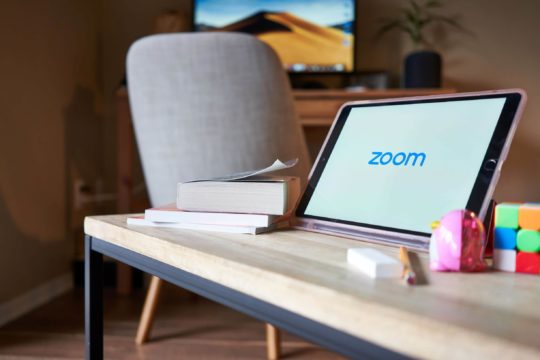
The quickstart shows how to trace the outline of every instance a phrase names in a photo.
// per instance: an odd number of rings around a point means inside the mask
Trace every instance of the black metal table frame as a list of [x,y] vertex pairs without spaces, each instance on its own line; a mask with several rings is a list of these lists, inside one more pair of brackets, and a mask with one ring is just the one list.
[[86,359],[103,359],[103,254],[108,256],[214,301],[287,331],[326,348],[351,358],[372,359],[405,359],[405,356],[330,327],[269,303],[174,267],[151,258],[99,239],[86,235],[85,240],[85,355]]

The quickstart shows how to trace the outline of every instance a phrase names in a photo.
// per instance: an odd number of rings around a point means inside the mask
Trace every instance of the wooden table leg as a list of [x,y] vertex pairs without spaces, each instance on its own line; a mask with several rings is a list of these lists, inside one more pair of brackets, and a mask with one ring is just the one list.
[[155,314],[156,307],[158,302],[160,291],[163,281],[159,278],[155,276],[152,276],[150,285],[147,294],[139,324],[136,337],[136,343],[140,345],[147,341],[152,327]]
[[280,358],[281,352],[280,330],[274,326],[266,322],[266,332],[267,354],[267,358],[270,360],[276,360]]
[[92,237],[85,235],[85,356],[86,360],[103,359],[103,256],[102,254],[92,250]]

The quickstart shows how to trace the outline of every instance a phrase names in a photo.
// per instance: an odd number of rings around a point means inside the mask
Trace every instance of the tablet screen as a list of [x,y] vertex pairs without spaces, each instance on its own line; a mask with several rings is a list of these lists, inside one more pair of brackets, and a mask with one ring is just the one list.
[[[508,98],[504,96],[471,99],[393,103],[352,106],[343,112],[321,157],[299,209],[303,216],[354,224],[358,224],[422,235],[431,233],[430,224],[450,210],[466,208],[479,212],[480,201],[473,194],[486,189],[497,164],[511,121],[500,122]],[[490,153],[489,149],[498,132],[504,133],[502,144]],[[490,159],[494,165],[488,169]],[[483,167],[488,171],[482,175]]]

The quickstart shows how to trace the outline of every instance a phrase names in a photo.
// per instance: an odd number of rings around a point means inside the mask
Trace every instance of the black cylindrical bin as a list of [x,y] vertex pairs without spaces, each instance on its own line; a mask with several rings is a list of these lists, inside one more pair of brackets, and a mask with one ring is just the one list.
[[418,51],[410,54],[405,58],[404,71],[404,88],[439,88],[441,85],[441,57],[438,53],[430,51]]

